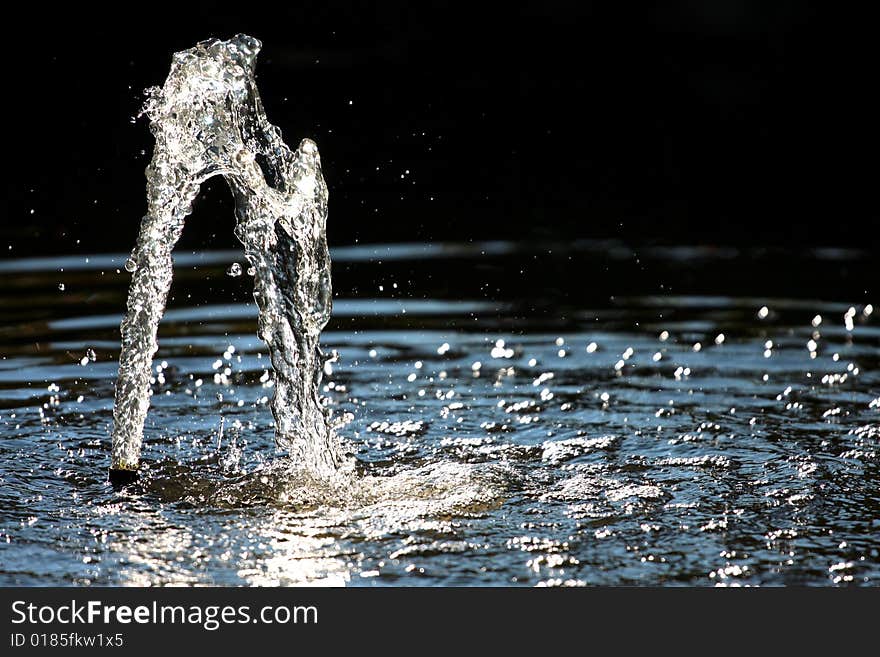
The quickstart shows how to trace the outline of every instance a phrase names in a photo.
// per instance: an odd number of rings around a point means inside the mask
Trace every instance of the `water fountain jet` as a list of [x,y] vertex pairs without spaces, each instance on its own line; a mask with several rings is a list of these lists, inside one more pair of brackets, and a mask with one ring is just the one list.
[[154,154],[146,171],[148,210],[142,221],[137,243],[125,268],[132,273],[126,313],[121,325],[122,343],[113,417],[111,479],[120,483],[134,479],[139,465],[145,420],[149,406],[152,360],[158,348],[157,333],[171,283],[173,268],[172,253],[202,182],[215,175],[223,175],[235,198],[236,234],[255,273],[255,298],[259,308],[259,335],[267,343],[275,375],[275,394],[272,404],[277,444],[288,451],[294,462],[321,476],[331,476],[350,467],[319,398],[319,386],[325,359],[319,347],[320,332],[328,321],[332,305],[330,261],[326,239],[327,193],[316,144],[305,138],[294,152],[283,142],[279,129],[267,121],[254,78],[255,61],[262,43],[251,37],[239,35],[227,41],[209,40],[174,55],[170,72],[163,87],[150,89],[144,110],[155,138]]

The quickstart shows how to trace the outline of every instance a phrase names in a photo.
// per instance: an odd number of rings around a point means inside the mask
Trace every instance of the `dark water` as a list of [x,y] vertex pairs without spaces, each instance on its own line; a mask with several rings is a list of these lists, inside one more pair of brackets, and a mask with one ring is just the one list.
[[359,461],[361,488],[337,492],[300,479],[274,450],[269,402],[272,378],[265,346],[257,339],[250,276],[225,274],[240,255],[233,252],[179,254],[169,310],[161,327],[153,405],[147,420],[144,475],[136,485],[117,491],[106,481],[120,317],[129,278],[122,255],[0,260],[0,585],[170,584],[533,585],[543,584],[870,585],[880,582],[880,313],[869,304],[876,275],[868,254],[820,250],[801,254],[659,247],[635,253],[618,243],[516,246],[497,242],[473,245],[402,245],[332,249],[337,300],[322,345],[340,353],[324,383],[330,406]]

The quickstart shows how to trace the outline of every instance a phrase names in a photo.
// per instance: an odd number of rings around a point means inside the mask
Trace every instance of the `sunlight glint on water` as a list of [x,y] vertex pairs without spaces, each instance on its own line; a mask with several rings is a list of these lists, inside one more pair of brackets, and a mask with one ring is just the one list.
[[[152,369],[153,407],[147,420],[140,482],[120,492],[108,487],[105,470],[118,342],[118,314],[127,276],[84,267],[58,292],[59,274],[22,261],[22,275],[7,271],[2,304],[19,317],[0,338],[0,582],[11,584],[527,584],[876,584],[880,575],[877,535],[880,512],[880,336],[874,304],[788,299],[680,296],[617,297],[612,305],[556,304],[548,315],[513,301],[443,299],[441,287],[428,298],[338,299],[339,314],[321,335],[327,349],[340,352],[320,387],[339,430],[356,452],[359,475],[349,490],[329,487],[287,466],[287,457],[275,453],[270,401],[275,381],[264,344],[255,333],[259,314],[250,297],[250,277],[226,275],[237,254],[209,254],[200,268],[179,267],[175,273],[176,298],[198,304],[175,303],[160,327],[161,345]],[[339,251],[336,267],[357,266],[357,281],[383,276],[385,268]],[[451,266],[414,250],[411,269],[442,281]],[[84,306],[82,292],[105,284],[107,300]],[[468,273],[491,262],[458,257],[454,266]],[[20,298],[11,294],[20,282],[49,292]],[[220,298],[213,285],[234,285]]]

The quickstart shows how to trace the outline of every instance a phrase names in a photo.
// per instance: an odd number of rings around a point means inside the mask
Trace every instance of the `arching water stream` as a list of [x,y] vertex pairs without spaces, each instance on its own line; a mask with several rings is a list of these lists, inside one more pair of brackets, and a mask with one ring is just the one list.
[[304,139],[296,151],[291,151],[265,116],[253,74],[261,43],[241,34],[229,41],[210,40],[175,55],[165,86],[152,89],[145,108],[155,139],[155,149],[147,173],[148,212],[142,221],[139,239],[125,268],[133,274],[122,332],[122,346],[114,412],[112,471],[130,471],[138,468],[145,419],[150,404],[152,363],[157,347],[156,335],[172,280],[172,253],[202,182],[213,175],[223,175],[235,198],[237,223],[236,232],[254,275],[254,296],[260,310],[259,334],[268,346],[276,381],[272,406],[278,444],[288,450],[294,462],[320,476],[333,476],[346,463],[318,396],[324,359],[318,344],[320,333],[330,317],[332,303],[330,262],[326,240],[327,194],[316,144]]

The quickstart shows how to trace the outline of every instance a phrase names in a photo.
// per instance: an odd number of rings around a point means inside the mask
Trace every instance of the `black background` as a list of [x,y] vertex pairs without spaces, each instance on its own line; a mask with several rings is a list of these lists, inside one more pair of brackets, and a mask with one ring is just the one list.
[[[331,195],[330,244],[435,240],[617,238],[631,244],[876,245],[880,234],[875,194],[878,108],[874,96],[877,62],[874,17],[795,2],[670,2],[651,7],[621,3],[378,3],[326,2],[117,4],[99,8],[34,4],[6,20],[7,63],[3,98],[6,166],[1,256],[130,250],[145,206],[143,170],[150,156],[151,138],[144,119],[133,124],[145,87],[163,83],[173,53],[208,37],[246,32],[264,41],[257,78],[269,118],[293,145],[306,135],[318,142]],[[233,247],[231,201],[221,179],[209,182],[184,235],[184,246]]]

